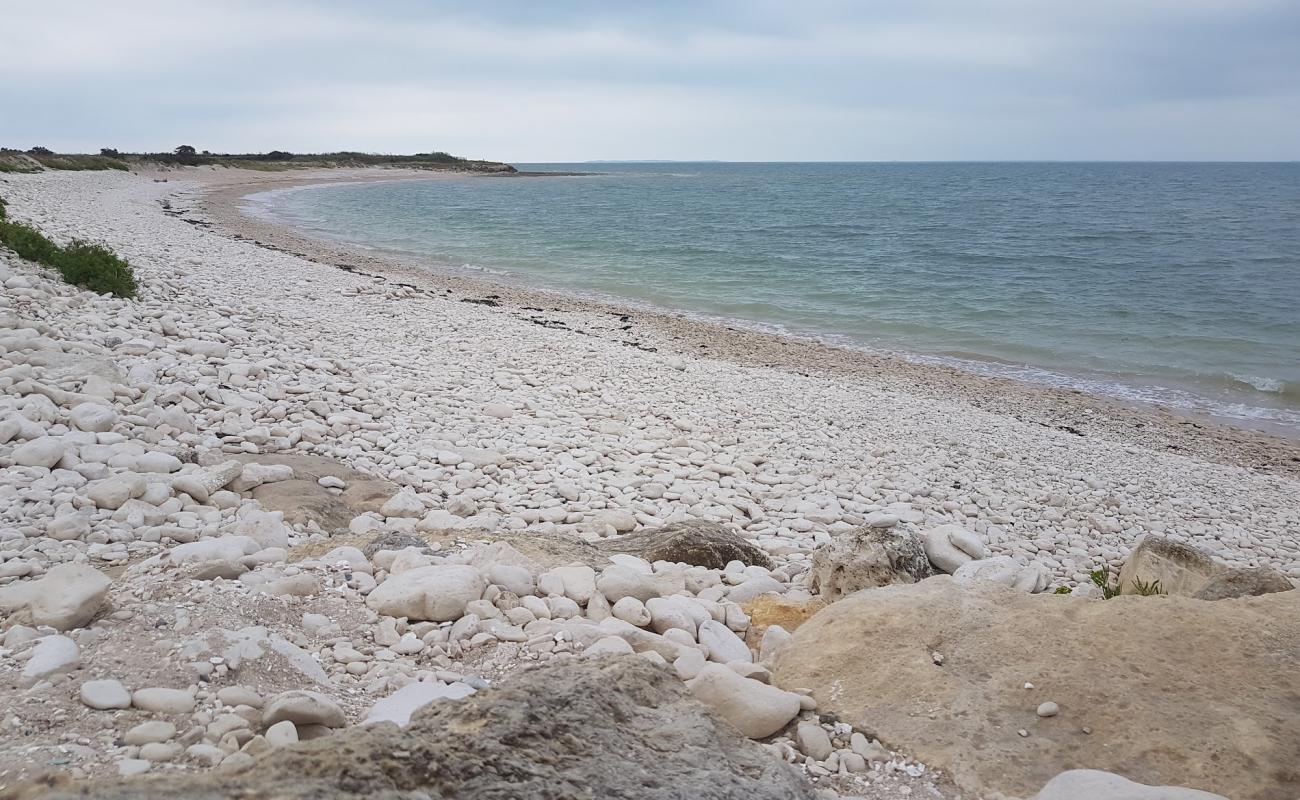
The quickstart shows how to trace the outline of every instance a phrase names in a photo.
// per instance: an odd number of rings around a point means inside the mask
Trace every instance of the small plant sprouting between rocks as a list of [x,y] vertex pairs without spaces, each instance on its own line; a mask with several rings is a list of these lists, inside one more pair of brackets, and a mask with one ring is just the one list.
[[1109,569],[1105,567],[1090,572],[1089,576],[1093,583],[1099,587],[1102,591],[1103,599],[1111,599],[1119,594],[1119,588],[1112,585],[1109,574]]
[[56,269],[68,283],[99,293],[105,293],[126,298],[134,298],[137,288],[130,264],[102,245],[77,240],[66,246],[60,246],[49,239],[32,226],[6,220],[4,212],[4,202],[0,199],[0,243],[14,251],[18,256]]
[[1148,582],[1139,580],[1134,580],[1133,585],[1136,594],[1140,596],[1152,596],[1164,594],[1162,590],[1160,580],[1155,580]]
[[1062,595],[1065,594],[1071,594],[1072,590],[1069,586],[1059,586],[1054,590],[1054,594]]
[[[1092,571],[1089,575],[1092,582],[1102,590],[1103,599],[1110,599],[1121,594],[1121,587],[1117,581],[1112,583],[1107,567]],[[1135,579],[1132,583],[1134,594],[1141,596],[1155,596],[1165,594],[1159,580],[1145,581]]]

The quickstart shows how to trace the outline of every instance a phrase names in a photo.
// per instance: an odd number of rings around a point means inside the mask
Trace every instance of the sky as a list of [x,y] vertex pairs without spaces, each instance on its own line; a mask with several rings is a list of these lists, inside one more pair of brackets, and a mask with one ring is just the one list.
[[390,153],[441,150],[464,156],[522,163],[610,159],[735,160],[1300,160],[1300,0],[799,0],[546,2],[541,0],[459,2],[216,1],[208,3],[0,0],[0,145],[74,152],[162,150],[185,144],[216,152],[357,150]]

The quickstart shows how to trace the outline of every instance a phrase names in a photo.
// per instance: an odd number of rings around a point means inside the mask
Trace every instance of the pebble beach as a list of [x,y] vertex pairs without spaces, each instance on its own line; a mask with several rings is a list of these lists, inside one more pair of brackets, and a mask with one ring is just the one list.
[[[747,603],[770,592],[793,604],[818,601],[813,553],[855,529],[928,532],[954,525],[1036,591],[1088,593],[1093,571],[1118,572],[1143,536],[1156,535],[1204,549],[1225,566],[1267,568],[1300,582],[1300,441],[1067,391],[1050,389],[463,275],[436,274],[398,257],[320,241],[240,212],[241,197],[272,187],[345,180],[437,179],[382,169],[293,174],[181,169],[153,174],[50,172],[0,177],[10,218],[33,223],[53,239],[102,241],[132,264],[141,288],[134,302],[82,292],[0,250],[0,605],[7,614],[32,606],[30,586],[68,569],[93,569],[109,579],[91,604],[110,609],[93,627],[74,609],[42,640],[38,618],[8,628],[1,653],[0,791],[52,770],[78,777],[242,767],[266,749],[356,723],[382,699],[413,684],[445,697],[474,693],[525,665],[586,652],[654,652],[707,697],[746,679],[794,708],[774,729],[758,714],[746,734],[843,797],[955,797],[961,793],[938,771],[847,723],[818,725],[813,698],[760,681],[764,651],[783,643],[753,631]],[[604,546],[629,535],[700,521],[720,525],[768,562],[673,569],[627,555],[611,567],[489,562],[468,553],[496,535]],[[324,498],[351,504],[340,528],[271,508],[255,492],[301,475],[305,463],[335,465],[310,481]],[[421,570],[442,570],[443,583],[469,586],[454,612],[420,614],[393,581]],[[437,534],[441,550],[364,549],[366,537]],[[370,506],[345,493],[365,480],[389,489]],[[49,667],[33,671],[31,650],[50,638]],[[90,702],[81,684],[91,679],[105,683]],[[753,673],[713,669],[752,661]],[[778,732],[804,711],[792,734]],[[148,664],[129,657],[150,647]]]

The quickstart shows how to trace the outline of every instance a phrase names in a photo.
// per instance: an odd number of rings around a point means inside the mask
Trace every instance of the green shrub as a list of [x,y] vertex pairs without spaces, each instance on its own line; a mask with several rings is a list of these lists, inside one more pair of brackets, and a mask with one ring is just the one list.
[[1093,583],[1099,587],[1102,591],[1103,599],[1110,599],[1120,594],[1119,587],[1112,585],[1111,579],[1109,573],[1109,568],[1105,566],[1097,570],[1090,572],[1089,576]]
[[75,240],[70,246],[59,249],[55,259],[55,266],[69,283],[86,288],[97,293],[106,293],[121,297],[135,297],[136,285],[130,265],[104,246]]
[[66,282],[100,293],[106,293],[128,298],[136,296],[136,285],[130,264],[102,245],[76,241],[66,247],[60,247],[29,225],[0,219],[0,241],[22,258],[40,263],[58,270]]
[[5,221],[6,213],[6,201],[2,198],[0,198],[0,222]]
[[54,261],[60,248],[31,226],[22,223],[6,221],[0,224],[0,240],[22,258],[55,267]]

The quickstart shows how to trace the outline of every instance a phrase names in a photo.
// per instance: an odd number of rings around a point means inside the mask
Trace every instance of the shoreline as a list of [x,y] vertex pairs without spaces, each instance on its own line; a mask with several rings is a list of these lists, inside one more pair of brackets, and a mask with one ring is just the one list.
[[[0,611],[70,633],[58,639],[24,623],[11,628],[0,657],[0,696],[12,709],[13,741],[0,744],[0,797],[24,780],[100,779],[120,772],[242,770],[274,727],[255,712],[242,736],[231,704],[276,707],[313,690],[339,736],[395,702],[416,682],[460,696],[523,678],[541,662],[577,667],[594,651],[663,660],[684,681],[707,665],[758,659],[770,683],[737,674],[730,696],[745,705],[771,691],[791,691],[782,719],[748,737],[803,759],[804,769],[841,794],[878,800],[1034,791],[1078,752],[1077,728],[1042,725],[1028,741],[1016,728],[1039,720],[1021,681],[1039,679],[1060,712],[1131,742],[1183,707],[1167,693],[1095,718],[1095,668],[1059,669],[1121,631],[1134,659],[1150,652],[1151,635],[1128,624],[1077,631],[1081,618],[1152,604],[1148,626],[1199,656],[1240,632],[1242,665],[1277,670],[1250,658],[1260,624],[1292,618],[1300,574],[1300,478],[1241,465],[1253,439],[1234,429],[1164,426],[1137,412],[1086,413],[1098,403],[838,349],[470,279],[443,278],[363,252],[288,253],[284,230],[229,229],[199,208],[204,190],[221,183],[232,200],[248,190],[247,175],[157,183],[135,174],[40,174],[0,179],[10,218],[34,225],[53,240],[99,241],[132,264],[139,290],[132,301],[78,289],[47,268],[0,252],[0,318],[7,364],[0,448]],[[815,683],[789,672],[783,650],[817,659],[835,650],[793,628],[835,618],[833,574],[906,599],[886,616],[900,627],[874,647],[883,676],[925,670],[924,683],[903,680],[906,696],[865,714],[842,705],[840,686],[864,665],[857,651]],[[1200,552],[1218,568],[1248,567],[1271,596],[1209,602],[1194,598],[1102,600],[1093,576],[1129,566],[1147,535]],[[1044,623],[1042,645],[1008,669],[1003,645],[985,662],[985,630],[1024,631],[1024,616],[1009,613],[1021,590]],[[849,773],[800,743],[809,723],[868,753]],[[195,713],[184,740],[130,744],[125,734],[162,716]],[[1287,732],[1289,717],[1254,712],[1231,719],[1210,711],[1179,729],[1196,732],[1250,724]],[[1119,697],[1131,697],[1152,680],[1175,685],[1185,671],[1165,658],[1128,669]],[[918,559],[860,572],[863,539],[904,542]],[[1035,743],[1044,758],[998,761],[993,775],[969,766],[990,756],[967,742],[988,740],[1003,753]],[[1177,746],[1239,765],[1258,754],[1187,734]],[[1145,751],[1114,753],[1103,736],[1086,760],[1124,773]],[[927,576],[968,566],[1002,571],[954,598],[955,578]],[[681,635],[655,630],[656,598],[681,617]],[[708,545],[703,558],[671,549],[672,528]],[[988,591],[997,611],[959,620]],[[971,680],[969,698],[948,702],[952,680]],[[1285,686],[1262,700],[1270,710],[1285,707]],[[977,720],[952,749],[952,724]],[[873,634],[850,630],[831,639],[852,643]],[[795,638],[768,641],[775,623]],[[1242,680],[1208,688],[1213,700]],[[103,687],[125,699],[100,703]],[[50,643],[74,658],[48,657]],[[875,680],[857,696],[877,697]]]
[[[1083,437],[1100,436],[1154,450],[1192,455],[1216,462],[1285,475],[1300,475],[1300,439],[1238,425],[1216,417],[1069,389],[1038,385],[1005,377],[984,375],[955,366],[911,361],[904,356],[859,349],[692,316],[684,312],[655,309],[492,278],[435,272],[417,259],[313,237],[293,227],[242,212],[244,197],[264,191],[345,183],[454,179],[469,175],[412,171],[363,169],[320,171],[297,175],[219,172],[197,173],[201,188],[179,194],[186,207],[179,214],[208,224],[230,236],[338,268],[406,282],[431,291],[461,296],[462,302],[476,302],[498,312],[547,324],[585,324],[581,332],[614,339],[628,346],[680,355],[718,358],[741,366],[778,368],[806,376],[869,378],[885,373],[907,391],[964,401],[973,407]],[[618,318],[619,326],[592,324],[592,316]],[[560,315],[562,319],[539,320],[538,314]]]

